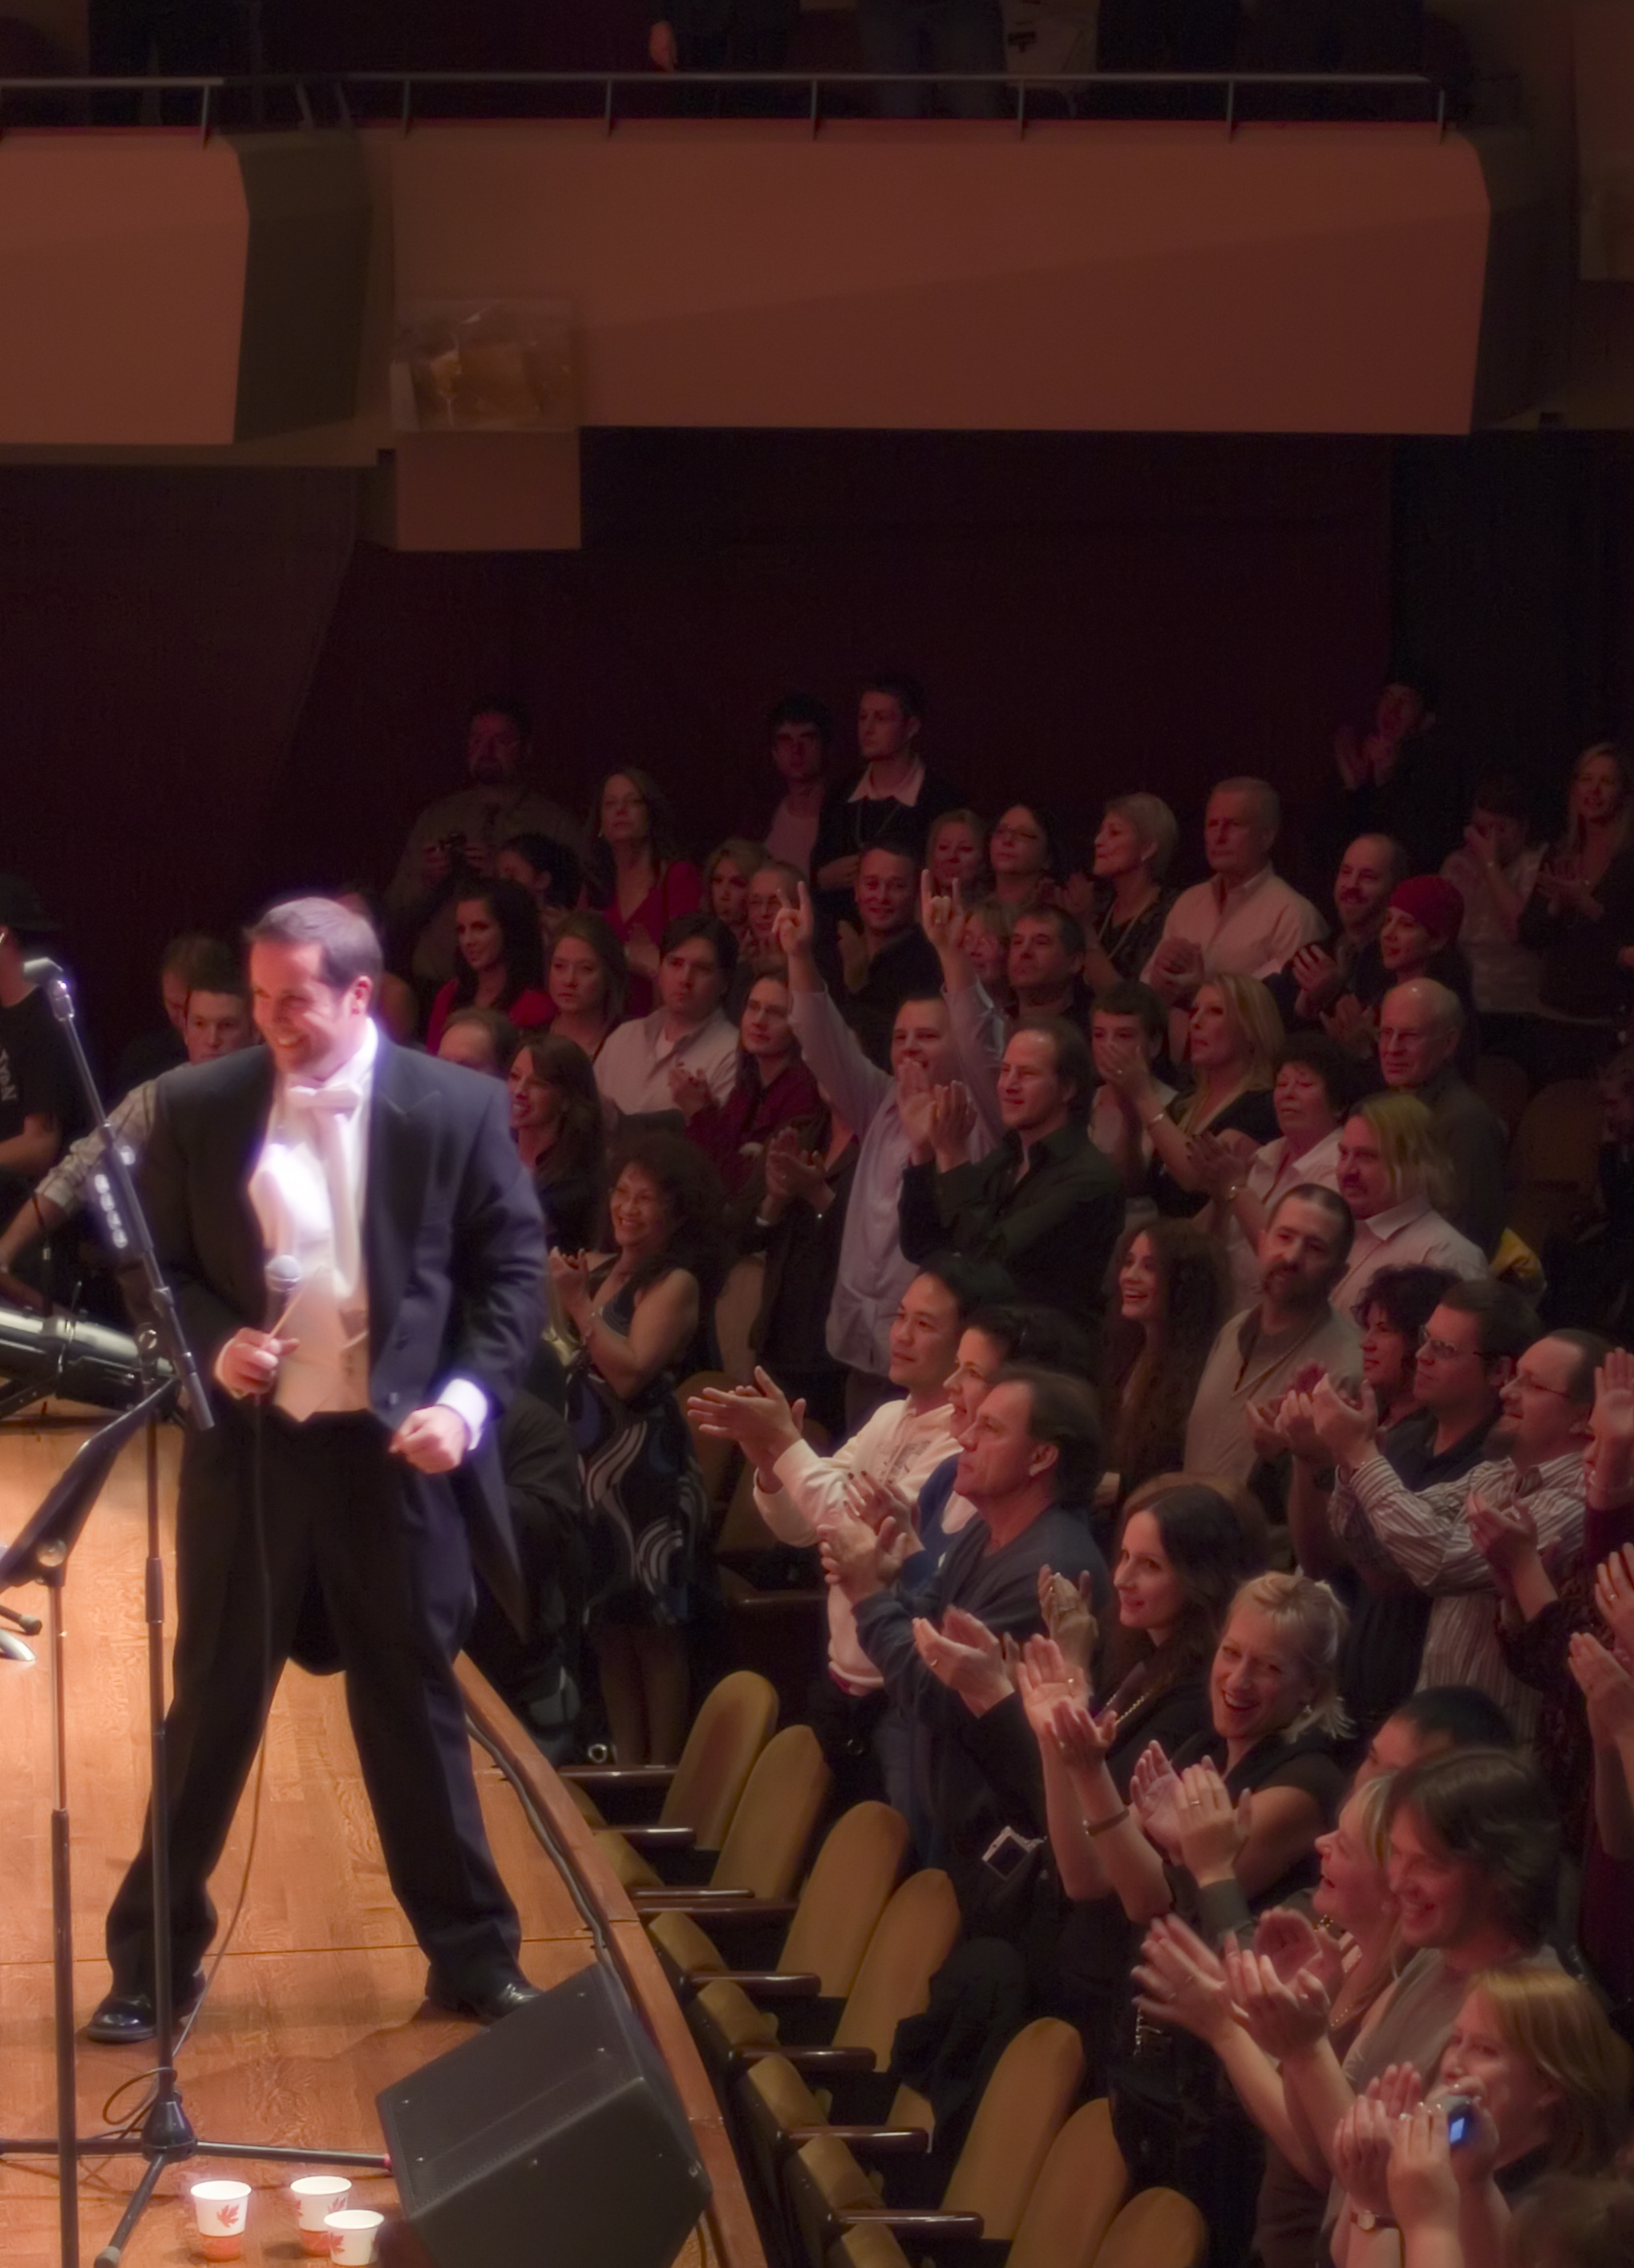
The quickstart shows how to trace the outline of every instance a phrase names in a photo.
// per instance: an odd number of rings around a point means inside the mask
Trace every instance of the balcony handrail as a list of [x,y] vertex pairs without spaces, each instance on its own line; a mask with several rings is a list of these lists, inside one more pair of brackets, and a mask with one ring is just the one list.
[[[822,120],[821,94],[893,87],[985,86],[1011,98],[1012,121],[1026,132],[1028,95],[1055,92],[1091,92],[1107,90],[1218,90],[1224,99],[1221,118],[1229,133],[1235,129],[1239,92],[1301,88],[1329,92],[1416,90],[1436,97],[1433,122],[1439,134],[1447,129],[1445,82],[1424,71],[1152,70],[872,72],[839,70],[659,72],[652,69],[512,70],[478,69],[384,70],[328,67],[301,70],[245,73],[0,75],[0,130],[4,130],[5,101],[11,96],[192,93],[198,96],[200,138],[209,141],[224,95],[246,92],[259,109],[270,92],[292,93],[306,128],[315,126],[309,91],[313,86],[333,89],[341,125],[352,124],[346,88],[396,90],[398,123],[406,133],[414,122],[415,96],[419,90],[600,90],[602,120],[608,133],[619,121],[616,97],[620,90],[788,88],[806,92],[806,116],[814,135]],[[1344,123],[1402,123],[1363,118]],[[1108,122],[1083,117],[1075,123]]]

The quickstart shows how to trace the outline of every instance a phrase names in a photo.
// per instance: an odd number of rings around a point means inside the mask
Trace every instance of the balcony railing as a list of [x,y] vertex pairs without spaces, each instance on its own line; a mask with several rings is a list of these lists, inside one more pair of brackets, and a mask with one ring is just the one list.
[[1426,73],[1228,71],[1039,74],[799,72],[512,71],[446,70],[0,77],[0,134],[9,126],[193,125],[203,141],[220,129],[394,122],[404,131],[436,118],[600,119],[609,135],[623,119],[662,117],[771,117],[802,121],[815,136],[826,119],[880,116],[881,93],[894,89],[929,107],[952,92],[986,99],[963,113],[1012,125],[1019,136],[1039,120],[1182,119],[1218,122],[1228,135],[1248,120],[1422,123],[1444,135],[1450,121],[1446,85]]

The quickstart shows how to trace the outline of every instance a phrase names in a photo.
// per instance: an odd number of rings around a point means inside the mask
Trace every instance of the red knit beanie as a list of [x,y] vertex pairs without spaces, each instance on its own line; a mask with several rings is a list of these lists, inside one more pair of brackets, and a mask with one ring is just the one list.
[[1422,926],[1439,946],[1456,941],[1465,913],[1461,893],[1451,880],[1439,875],[1425,875],[1407,879],[1396,887],[1389,902],[1390,909],[1402,910]]

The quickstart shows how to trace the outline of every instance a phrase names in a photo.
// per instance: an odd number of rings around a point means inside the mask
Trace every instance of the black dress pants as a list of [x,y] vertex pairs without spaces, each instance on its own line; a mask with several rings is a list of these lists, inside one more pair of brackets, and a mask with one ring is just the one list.
[[[367,1414],[293,1425],[275,1411],[262,1418],[261,1541],[254,1513],[255,1415],[231,1403],[219,1408],[217,1430],[186,1441],[178,1516],[178,1623],[166,1735],[172,1884],[170,1927],[175,1977],[185,1982],[208,1946],[217,1920],[206,1886],[230,1830],[277,1681],[316,1596],[342,1671],[352,1730],[392,1884],[442,1991],[463,1998],[514,1977],[520,1927],[486,1842],[454,1661],[475,1607],[473,1575],[464,1524],[447,1480],[414,1474],[386,1455],[385,1430]],[[106,1940],[116,1992],[151,1990],[151,1808],[143,1852],[129,1869],[109,1913]]]

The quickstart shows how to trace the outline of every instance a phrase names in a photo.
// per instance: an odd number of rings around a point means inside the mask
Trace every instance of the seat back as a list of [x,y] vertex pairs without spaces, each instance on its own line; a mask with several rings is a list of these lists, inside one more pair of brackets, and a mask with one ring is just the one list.
[[1199,2268],[1207,2250],[1208,2229],[1202,2213],[1190,2199],[1172,2190],[1155,2188],[1138,2192],[1121,2209],[1095,2257],[1094,2268]]
[[1056,2133],[1034,2183],[1012,2246],[1006,2268],[1091,2268],[1127,2193],[1130,2175],[1114,2134],[1109,2102],[1101,2097],[1075,2110]]
[[835,2044],[871,2048],[878,2070],[887,2066],[897,2026],[904,2018],[922,2013],[928,2004],[931,1979],[956,1943],[961,1926],[957,1901],[949,1876],[940,1870],[922,1870],[902,1885],[887,1904],[872,1936],[835,2031]]
[[827,1836],[805,1885],[781,1954],[784,1970],[819,1975],[824,1997],[843,1998],[850,1992],[873,1931],[902,1871],[909,1846],[909,1829],[902,1815],[884,1802],[864,1801],[843,1814]]
[[832,1776],[811,1727],[797,1724],[777,1734],[759,1754],[721,1847],[710,1881],[717,1888],[746,1889],[761,1897],[785,1898],[791,1896],[832,1787]]
[[1006,2046],[987,2083],[943,2198],[944,2210],[980,2213],[986,2240],[1008,2240],[1014,2235],[1051,2145],[1062,2127],[1083,2079],[1083,2048],[1077,2029],[1056,2018],[1040,2018],[1027,2025]]
[[761,1552],[777,1549],[777,1540],[760,1513],[754,1498],[755,1469],[751,1462],[745,1460],[737,1477],[713,1546],[718,1554]]
[[824,2133],[805,2144],[785,2166],[785,2193],[791,2232],[798,2255],[812,2268],[825,2268],[825,2253],[832,2237],[832,2213],[842,2210],[878,2206],[882,2202],[880,2190],[872,2184],[849,2147],[835,2137]]
[[730,1673],[710,1690],[697,1712],[660,1811],[660,1824],[691,1828],[696,1846],[705,1852],[720,1850],[755,1762],[774,1733],[778,1712],[777,1692],[768,1680],[747,1669]]
[[861,2225],[848,2231],[828,2251],[827,2268],[912,2268],[909,2260],[887,2227]]
[[1481,1055],[1477,1059],[1470,1083],[1503,1123],[1512,1140],[1526,1109],[1531,1086],[1527,1072],[1518,1062],[1500,1055]]
[[1522,1114],[1510,1152],[1509,1176],[1516,1189],[1540,1187],[1565,1189],[1587,1197],[1596,1186],[1599,1149],[1603,1128],[1603,1108],[1596,1083],[1588,1079],[1569,1079],[1550,1083],[1534,1095]]
[[677,1910],[657,1914],[648,1921],[648,1934],[681,1971],[696,1975],[719,1974],[728,1967],[728,1962],[711,1940],[691,1917]]

